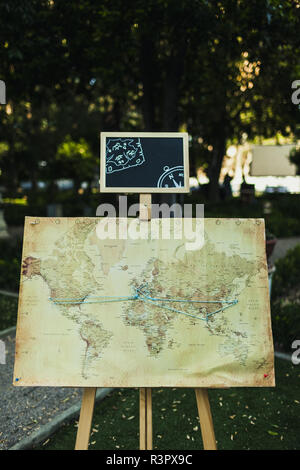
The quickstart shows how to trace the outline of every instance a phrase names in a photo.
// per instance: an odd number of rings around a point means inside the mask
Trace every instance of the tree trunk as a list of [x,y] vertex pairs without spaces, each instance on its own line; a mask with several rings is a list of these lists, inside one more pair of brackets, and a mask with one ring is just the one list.
[[155,74],[157,73],[155,59],[155,48],[152,40],[147,37],[142,37],[141,44],[141,49],[140,64],[141,74],[143,85],[142,111],[143,113],[144,127],[145,131],[153,131],[157,128],[155,120],[155,85],[156,79]]
[[179,90],[184,68],[184,60],[186,48],[186,44],[182,41],[178,46],[178,48],[175,53],[171,55],[166,71],[164,86],[164,90],[163,109],[162,113],[163,119],[163,131],[178,131],[180,123],[179,110]]
[[226,149],[226,140],[224,128],[218,133],[217,130],[215,134],[219,136],[215,142],[214,148],[212,152],[212,158],[210,162],[208,171],[209,183],[209,190],[208,194],[210,202],[217,202],[220,200],[219,181],[220,174],[225,153]]
[[164,93],[163,116],[162,130],[166,132],[178,131],[179,126],[178,105],[178,100],[177,77],[169,75],[171,76],[167,76],[166,81]]

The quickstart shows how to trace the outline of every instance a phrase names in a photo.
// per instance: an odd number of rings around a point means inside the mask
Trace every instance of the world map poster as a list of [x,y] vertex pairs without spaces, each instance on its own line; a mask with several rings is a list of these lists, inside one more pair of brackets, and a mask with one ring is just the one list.
[[17,327],[14,386],[154,387],[205,387],[274,386],[274,361],[265,242],[264,219],[189,219],[191,233],[202,232],[202,243],[192,245],[189,233],[179,235],[182,219],[169,219],[169,236],[162,236],[163,219],[156,219],[154,235],[152,221],[137,221],[129,218],[115,219],[115,225],[107,237],[103,236],[103,227],[108,221],[101,218],[42,218],[26,217],[24,233]]

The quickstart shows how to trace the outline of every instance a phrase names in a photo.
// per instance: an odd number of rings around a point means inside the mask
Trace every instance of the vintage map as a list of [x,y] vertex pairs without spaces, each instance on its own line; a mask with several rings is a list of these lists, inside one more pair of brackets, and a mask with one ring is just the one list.
[[[133,219],[117,219],[117,236],[106,239],[99,238],[99,224],[103,222],[103,218],[38,218],[26,217],[25,222],[17,329],[14,384],[18,386],[56,386],[151,387],[169,386],[188,387],[274,386],[273,351],[265,244],[265,229],[263,219],[202,219],[203,243],[196,249],[187,249],[185,236],[175,236],[180,219],[170,219],[170,239],[151,235],[151,222],[140,221],[144,228],[149,229],[144,239],[124,235]],[[159,229],[163,219],[155,219]],[[190,219],[196,231],[196,219]]]

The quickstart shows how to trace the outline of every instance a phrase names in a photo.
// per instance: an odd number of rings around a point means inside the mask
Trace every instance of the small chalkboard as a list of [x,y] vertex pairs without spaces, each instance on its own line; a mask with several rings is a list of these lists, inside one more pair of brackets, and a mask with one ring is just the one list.
[[102,132],[101,137],[100,168],[100,192],[161,193],[180,193],[189,192],[188,133],[146,133]]

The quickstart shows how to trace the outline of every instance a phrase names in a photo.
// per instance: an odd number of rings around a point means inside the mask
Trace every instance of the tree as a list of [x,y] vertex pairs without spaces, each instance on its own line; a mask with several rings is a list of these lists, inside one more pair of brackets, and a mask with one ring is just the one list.
[[218,199],[218,181],[227,142],[239,142],[245,131],[249,137],[273,135],[277,132],[296,135],[299,110],[290,101],[291,79],[298,79],[299,68],[297,64],[299,17],[298,2],[273,0],[223,0],[216,2],[193,0],[137,0],[129,5],[121,0],[94,2],[90,0],[69,2],[61,0],[34,0],[28,4],[12,0],[0,4],[0,17],[3,24],[0,33],[1,79],[6,80],[12,115],[1,112],[0,141],[6,142],[5,150],[0,157],[0,167],[11,174],[10,181],[15,186],[20,176],[26,173],[26,167],[20,160],[24,161],[30,169],[33,182],[46,171],[38,165],[42,154],[47,164],[48,178],[51,171],[66,174],[68,166],[63,161],[72,162],[71,156],[60,154],[60,163],[57,167],[57,149],[62,147],[68,135],[75,144],[70,146],[79,165],[75,147],[83,138],[92,153],[94,162],[98,159],[98,131],[103,130],[125,130],[170,131],[187,130],[192,137],[191,166],[194,172],[199,161],[205,162],[210,182],[210,200]]

